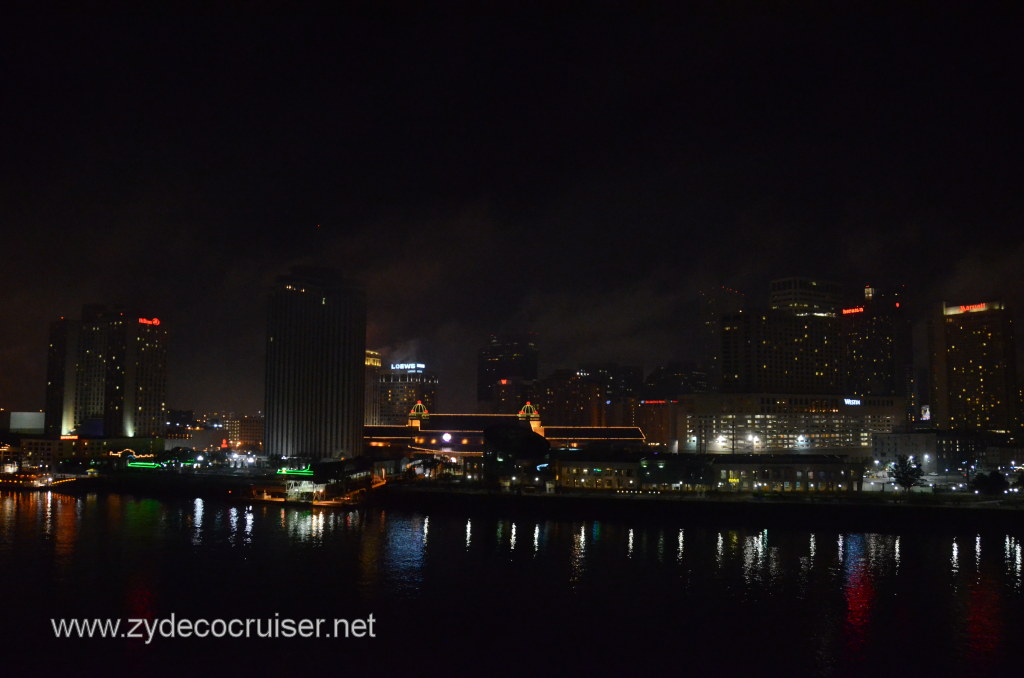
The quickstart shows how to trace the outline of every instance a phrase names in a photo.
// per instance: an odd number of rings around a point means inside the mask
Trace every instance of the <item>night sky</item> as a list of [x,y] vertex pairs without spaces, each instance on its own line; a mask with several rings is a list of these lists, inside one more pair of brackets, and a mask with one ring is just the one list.
[[1012,15],[955,13],[926,2],[876,14],[784,2],[786,9],[761,10],[760,3],[718,2],[678,11],[643,2],[630,9],[514,14],[358,10],[341,17],[74,18],[0,21],[0,209],[3,295],[0,304],[0,408],[40,409],[43,405],[48,324],[61,315],[77,317],[83,302],[121,304],[162,320],[170,333],[169,408],[254,412],[262,407],[266,292],[271,281],[295,263],[330,262],[367,283],[369,303],[368,347],[390,351],[391,360],[424,360],[441,374],[441,409],[465,410],[473,407],[476,351],[493,331],[535,330],[544,373],[588,359],[643,365],[647,371],[671,359],[694,359],[697,289],[725,284],[761,298],[771,278],[818,275],[854,286],[904,284],[919,309],[940,301],[969,303],[999,298],[1024,309],[1021,66],[1019,24]]

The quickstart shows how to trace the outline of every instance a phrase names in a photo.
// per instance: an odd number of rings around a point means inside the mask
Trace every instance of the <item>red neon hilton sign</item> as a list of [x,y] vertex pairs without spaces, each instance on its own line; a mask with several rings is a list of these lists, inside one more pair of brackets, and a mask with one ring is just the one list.
[[851,314],[860,313],[864,312],[864,306],[859,306],[857,307],[842,309],[842,314],[846,315]]
[[967,312],[979,310],[985,310],[987,307],[987,303],[977,303],[979,304],[963,305],[959,306],[960,312]]
[[159,318],[145,319],[147,318],[138,318],[138,322],[141,324],[152,325],[157,326],[161,324]]

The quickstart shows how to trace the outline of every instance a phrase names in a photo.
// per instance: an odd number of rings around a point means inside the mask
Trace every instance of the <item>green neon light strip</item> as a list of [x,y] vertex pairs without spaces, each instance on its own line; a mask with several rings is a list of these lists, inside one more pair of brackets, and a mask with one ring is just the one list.
[[308,465],[305,469],[298,470],[286,469],[279,469],[276,474],[289,475],[293,475],[310,476],[315,475]]
[[162,468],[162,465],[158,463],[146,462],[128,462],[127,465],[128,467],[143,468]]

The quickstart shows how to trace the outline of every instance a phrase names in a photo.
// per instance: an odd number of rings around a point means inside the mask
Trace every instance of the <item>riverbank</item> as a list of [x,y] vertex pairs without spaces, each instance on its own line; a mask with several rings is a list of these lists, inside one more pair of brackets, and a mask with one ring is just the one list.
[[[850,494],[766,495],[709,494],[704,496],[668,494],[540,493],[515,494],[469,487],[437,485],[424,482],[391,483],[369,493],[360,505],[409,511],[535,519],[679,521],[741,527],[791,527],[882,532],[898,532],[910,529],[951,530],[1024,530],[1024,499],[989,499],[966,495],[912,495],[897,501],[871,493]],[[200,497],[239,502],[251,502],[252,488],[277,481],[274,477],[203,474],[127,473],[83,479],[53,487],[52,491],[75,495],[97,492],[140,495],[158,498]]]
[[914,496],[899,502],[863,495],[810,495],[793,499],[753,495],[716,495],[701,497],[656,494],[614,495],[572,493],[560,494],[514,494],[465,488],[418,485],[390,485],[372,494],[368,500],[373,506],[419,511],[498,515],[536,519],[612,520],[658,520],[771,527],[836,528],[861,531],[894,532],[908,529],[969,530],[994,529],[1024,531],[1024,500],[984,500],[968,497],[956,504],[940,504],[928,497]]
[[107,493],[138,494],[157,497],[178,497],[231,498],[248,497],[253,486],[260,486],[280,482],[272,476],[251,476],[186,473],[154,472],[139,471],[104,475],[80,479],[52,487],[52,491],[74,495],[78,495],[96,492]]

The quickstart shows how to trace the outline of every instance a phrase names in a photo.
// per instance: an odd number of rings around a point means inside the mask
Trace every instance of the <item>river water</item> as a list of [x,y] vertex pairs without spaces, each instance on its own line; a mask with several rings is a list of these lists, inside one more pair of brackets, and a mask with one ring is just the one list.
[[[1022,588],[1022,533],[998,530],[873,533],[641,521],[524,520],[503,516],[365,509],[348,512],[186,499],[161,500],[125,495],[68,496],[52,493],[0,493],[0,557],[3,665],[87,675],[336,675],[371,672],[440,675],[664,674],[771,675],[1006,675],[1023,661],[1024,595]],[[374,620],[373,638],[55,638],[52,619],[166,620],[261,619],[317,619]]]

